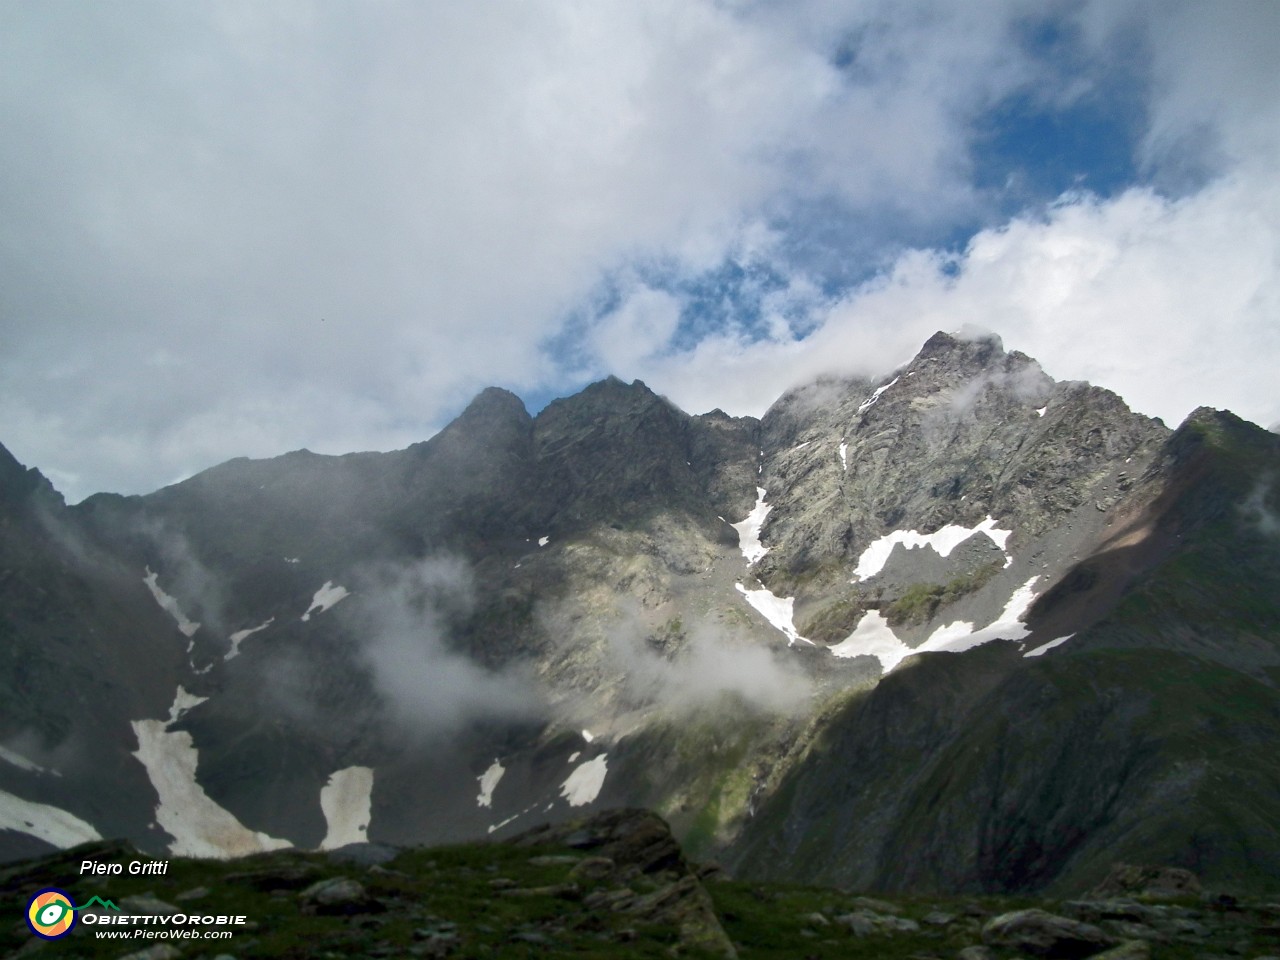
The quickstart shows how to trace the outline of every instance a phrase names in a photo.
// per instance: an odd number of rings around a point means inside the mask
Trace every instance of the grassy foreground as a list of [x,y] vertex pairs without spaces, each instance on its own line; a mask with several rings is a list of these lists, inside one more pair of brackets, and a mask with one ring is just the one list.
[[[143,857],[125,843],[100,843],[0,869],[0,892],[7,910],[0,937],[2,956],[192,958],[499,957],[503,958],[598,957],[884,958],[989,960],[1027,955],[1126,958],[1256,957],[1280,954],[1280,906],[1181,893],[1170,899],[1113,894],[1064,903],[1023,898],[869,897],[835,889],[732,881],[714,869],[689,865],[661,819],[640,811],[609,811],[591,818],[531,832],[511,841],[399,850],[369,844],[333,853],[278,852],[231,861],[172,860],[165,876],[79,877],[82,860],[127,864]],[[173,939],[159,935],[172,926],[100,926],[81,919],[68,937],[46,942],[30,934],[23,914],[33,893],[50,886],[62,889],[80,906],[95,896],[112,902],[122,913],[244,915],[247,925],[198,928],[235,930],[230,939]],[[1096,934],[1068,932],[1042,944],[993,934],[994,917],[1033,906]],[[131,939],[97,937],[104,930],[129,931]]]

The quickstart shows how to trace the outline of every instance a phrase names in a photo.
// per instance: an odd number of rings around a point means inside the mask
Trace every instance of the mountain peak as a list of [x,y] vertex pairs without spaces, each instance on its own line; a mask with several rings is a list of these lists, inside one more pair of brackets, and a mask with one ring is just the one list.
[[588,385],[583,392],[621,391],[651,394],[654,393],[643,380],[636,379],[629,383],[614,374],[610,374],[604,378]]
[[37,469],[24,467],[4,446],[0,444],[0,501],[14,501],[37,494],[55,499],[61,503],[61,495],[56,492],[47,478]]
[[526,421],[531,419],[523,401],[515,394],[503,388],[491,386],[484,389],[472,399],[459,417],[459,421],[472,422],[478,419],[506,419],[513,418]]
[[939,330],[927,340],[917,355],[917,359],[943,358],[955,355],[973,357],[984,361],[1004,355],[1003,343],[1000,337],[993,333],[971,325],[966,325],[958,331],[950,333]]

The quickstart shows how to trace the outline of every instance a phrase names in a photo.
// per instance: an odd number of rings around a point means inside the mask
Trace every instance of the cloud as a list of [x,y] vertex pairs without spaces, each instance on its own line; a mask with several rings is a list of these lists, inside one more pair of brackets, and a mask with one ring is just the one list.
[[713,703],[726,696],[738,697],[754,707],[783,714],[806,706],[814,686],[793,658],[755,643],[736,639],[711,622],[695,622],[664,646],[656,645],[639,609],[622,604],[619,619],[609,625],[606,640],[607,661],[619,673],[629,706],[638,707],[658,706],[683,712]]
[[1280,516],[1268,505],[1267,501],[1273,490],[1273,478],[1268,475],[1259,480],[1240,508],[1245,520],[1254,525],[1263,535],[1271,537],[1280,537]]
[[606,368],[618,374],[627,375],[628,367],[636,360],[642,362],[665,348],[676,331],[679,323],[681,307],[679,300],[669,293],[640,285],[627,293],[619,306],[597,322],[591,332],[591,346]]
[[462,560],[441,555],[406,566],[385,567],[366,573],[353,601],[360,607],[359,661],[368,671],[386,714],[406,732],[424,740],[443,740],[481,720],[526,720],[540,716],[542,704],[534,678],[515,664],[492,670],[475,661],[451,642],[452,626],[474,606],[474,585],[469,568]]
[[1280,190],[1276,180],[1241,171],[1222,177],[1191,196],[1171,200],[1148,189],[1133,189],[1108,202],[1089,195],[1067,196],[1041,216],[1028,216],[977,234],[959,256],[920,250],[902,255],[890,271],[829,304],[819,330],[808,337],[749,343],[727,337],[708,339],[686,354],[666,358],[637,374],[687,409],[699,409],[724,392],[742,398],[736,412],[760,413],[760,403],[749,396],[770,397],[785,387],[826,373],[884,373],[908,359],[932,332],[977,323],[1000,332],[1007,346],[1042,359],[1048,373],[1057,379],[1082,379],[1115,389],[1137,410],[1176,424],[1199,404],[1227,408],[1258,423],[1272,423],[1280,414],[1280,400],[1270,386],[1275,369],[1260,359],[1280,356],[1280,234]]
[[[465,5],[167,4],[134,0],[106,8],[41,4],[13,8],[0,37],[0,261],[0,399],[7,447],[54,478],[72,501],[96,489],[143,492],[235,455],[266,456],[303,446],[323,452],[396,448],[429,436],[490,382],[538,395],[567,391],[612,368],[656,382],[689,409],[749,410],[816,370],[882,371],[907,357],[924,335],[975,316],[1058,375],[1139,376],[1132,361],[1086,363],[1084,343],[1126,350],[1151,340],[1156,310],[1169,307],[1156,362],[1181,364],[1162,387],[1149,372],[1133,399],[1154,412],[1219,401],[1190,393],[1243,358],[1252,384],[1275,342],[1240,346],[1274,302],[1275,145],[1271,3],[1155,4],[1142,0],[1051,7],[1018,0],[848,4],[811,0],[787,5],[671,0],[648,4],[484,1]],[[1106,97],[1119,53],[1144,91],[1142,156],[1159,193],[1138,189],[1108,202],[1077,199],[1000,224],[998,200],[978,184],[972,147],[978,122],[1009,97],[1049,89]],[[735,259],[765,263],[787,282],[764,298],[761,324],[718,324],[685,345],[672,325],[683,295],[648,281],[655,263],[675,278],[695,277]],[[581,331],[587,359],[557,351],[608,277],[645,277]],[[1227,328],[1204,354],[1203,300],[1222,295]],[[1028,24],[1076,38],[1054,57],[1027,40]],[[965,237],[984,226],[950,274],[943,270]],[[1001,266],[1014,277],[1021,300],[995,286]],[[1107,288],[1086,297],[1090,261]],[[1201,294],[1179,276],[1190,271],[1211,281]]]

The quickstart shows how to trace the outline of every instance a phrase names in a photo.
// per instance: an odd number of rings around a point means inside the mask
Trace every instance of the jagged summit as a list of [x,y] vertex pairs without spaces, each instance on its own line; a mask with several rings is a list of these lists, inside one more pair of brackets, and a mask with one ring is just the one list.
[[55,490],[49,480],[35,467],[25,467],[4,446],[0,444],[0,500],[14,502],[35,497],[62,504],[62,497]]

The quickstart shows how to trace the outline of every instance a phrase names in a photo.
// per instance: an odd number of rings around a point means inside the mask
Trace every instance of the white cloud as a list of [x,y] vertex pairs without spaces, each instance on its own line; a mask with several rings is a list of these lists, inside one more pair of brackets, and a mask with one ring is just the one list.
[[[1087,343],[1122,351],[1150,339],[1159,309],[1167,314],[1155,360],[1183,365],[1130,397],[1146,409],[1224,402],[1187,389],[1246,354],[1242,393],[1275,347],[1256,323],[1274,305],[1275,147],[1271,4],[1089,3],[1069,11],[1099,58],[1135,22],[1148,40],[1153,76],[1147,161],[1170,168],[1191,138],[1230,175],[1175,203],[1137,192],[1108,204],[1077,202],[978,236],[953,283],[930,252],[901,253],[886,280],[829,303],[790,258],[797,244],[822,245],[813,219],[844,217],[862,255],[880,262],[904,236],[939,235],[984,213],[969,167],[973,119],[1009,93],[1039,83],[1048,70],[1012,38],[1021,23],[1045,10],[1024,0],[985,0],[978,9],[940,2],[733,4],[702,1],[342,5],[296,2],[173,6],[136,1],[105,8],[32,5],[12,10],[0,35],[0,308],[0,441],[63,483],[73,500],[95,489],[145,490],[233,455],[267,455],[303,446],[324,452],[397,447],[428,436],[486,383],[544,392],[562,388],[579,369],[545,349],[605,279],[660,261],[689,276],[737,255],[792,266],[791,290],[769,296],[764,331],[713,330],[688,354],[666,355],[678,302],[641,286],[585,337],[592,371],[644,376],[691,409],[758,407],[789,382],[835,363],[880,370],[905,357],[932,328],[958,326],[968,312],[1061,375],[1135,375],[1131,357],[1086,364]],[[1218,295],[1227,328],[1206,350],[1204,319]],[[789,342],[795,322],[822,329],[804,344]]]
[[782,388],[826,372],[884,372],[907,359],[931,332],[975,324],[1000,332],[1007,346],[1046,360],[1047,373],[1059,379],[1083,379],[1115,389],[1136,409],[1175,425],[1197,405],[1222,406],[1264,425],[1280,417],[1280,398],[1273,389],[1275,359],[1280,351],[1280,188],[1275,180],[1239,173],[1220,179],[1192,196],[1172,201],[1138,188],[1107,202],[1086,196],[1066,198],[1043,218],[1025,218],[977,235],[957,261],[925,252],[906,253],[886,276],[869,283],[829,307],[822,327],[808,339],[745,343],[726,338],[705,341],[690,353],[658,362],[641,375],[686,409],[702,409],[717,396],[740,399],[739,411],[754,413]]
[[359,613],[364,619],[358,658],[369,674],[385,715],[407,732],[426,740],[446,740],[475,719],[522,720],[538,717],[542,709],[541,692],[530,671],[515,662],[500,669],[487,669],[450,643],[450,620],[471,609],[474,601],[471,571],[465,564],[451,557],[432,557],[411,565],[366,571],[364,588],[357,594]]
[[666,292],[642,286],[628,292],[625,300],[615,309],[596,323],[591,334],[592,348],[606,369],[625,378],[629,371],[629,366],[636,360],[643,361],[662,350],[668,343],[678,326],[681,305],[679,299]]

